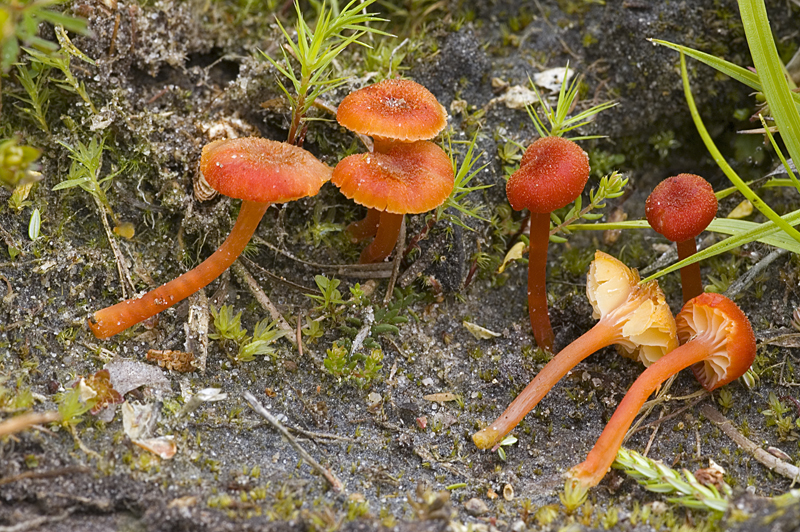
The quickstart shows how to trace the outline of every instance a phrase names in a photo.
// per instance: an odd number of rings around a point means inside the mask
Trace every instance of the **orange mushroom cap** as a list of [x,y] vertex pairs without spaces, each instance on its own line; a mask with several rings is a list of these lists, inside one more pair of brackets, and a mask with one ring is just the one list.
[[454,173],[450,159],[440,147],[430,141],[420,141],[413,143],[400,143],[393,145],[385,152],[350,155],[340,161],[333,171],[332,181],[346,197],[366,207],[397,214],[415,214],[429,211],[439,206],[447,199],[454,185]]
[[548,213],[565,206],[576,199],[582,192],[588,179],[590,169],[588,156],[576,143],[561,137],[544,137],[537,140],[530,145],[523,156],[519,170],[512,175],[507,184],[507,194],[509,202],[515,210],[528,209],[532,212],[541,214]]
[[707,359],[692,366],[695,377],[702,386],[710,391],[729,383],[744,374],[752,364],[756,353],[756,341],[750,322],[738,306],[726,297],[715,293],[704,293],[689,301],[679,313],[676,319],[679,340],[684,344],[695,339],[704,339],[712,353]]
[[446,111],[431,92],[418,83],[411,80],[390,79],[365,87],[346,96],[338,107],[337,120],[343,127],[361,134],[410,142],[434,138],[446,125],[447,117]]
[[697,236],[707,227],[716,215],[718,206],[718,202],[711,186],[706,180],[697,175],[684,173],[666,179],[656,186],[646,201],[646,218],[653,229],[673,242],[682,242]]
[[235,198],[262,203],[281,203],[317,194],[321,186],[331,178],[332,169],[304,149],[289,144],[256,137],[216,140],[203,147],[199,169],[210,186],[222,194]]

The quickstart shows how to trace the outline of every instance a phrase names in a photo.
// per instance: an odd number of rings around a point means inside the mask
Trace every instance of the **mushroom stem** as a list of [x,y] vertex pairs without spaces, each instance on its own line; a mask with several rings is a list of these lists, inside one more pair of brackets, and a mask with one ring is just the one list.
[[369,207],[366,216],[361,220],[350,223],[346,230],[350,237],[352,242],[357,243],[371,237],[375,236],[378,230],[381,215],[381,211]]
[[404,215],[384,211],[380,213],[380,221],[375,238],[362,252],[360,258],[360,263],[365,264],[379,262],[383,260],[390,255],[396,244],[398,239],[402,222]]
[[620,333],[619,328],[608,320],[601,319],[595,326],[565,348],[549,361],[545,366],[498,418],[487,427],[471,436],[476,446],[481,449],[487,449],[499,443],[538,403],[563,376],[581,361],[596,351],[614,343],[619,340]]
[[258,226],[270,203],[243,201],[237,220],[228,237],[219,249],[194,269],[138,298],[129,299],[98,311],[88,320],[89,326],[96,337],[102,339],[108,338],[174,305],[210,283],[220,275],[239,257]]
[[[686,266],[680,269],[683,300],[684,304],[703,293],[704,291],[701,278],[700,265],[696,263]],[[695,238],[694,237],[681,242],[677,242],[678,259],[682,260],[695,254],[697,251]]]
[[554,336],[548,313],[546,282],[546,271],[550,224],[550,213],[543,214],[530,212],[530,239],[528,273],[528,301],[530,321],[534,336],[538,346],[544,350],[552,351]]
[[636,380],[620,403],[585,461],[570,470],[570,476],[587,489],[598,484],[614,461],[628,429],[644,403],[660,384],[671,376],[686,368],[707,358],[710,354],[707,343],[699,338],[687,343],[661,358],[646,369]]

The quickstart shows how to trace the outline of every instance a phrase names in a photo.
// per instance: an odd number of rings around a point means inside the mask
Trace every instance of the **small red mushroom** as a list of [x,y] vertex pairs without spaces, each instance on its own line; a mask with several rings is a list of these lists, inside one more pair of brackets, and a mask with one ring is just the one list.
[[478,448],[485,449],[493,447],[523,419],[564,375],[581,361],[601,348],[614,344],[618,345],[623,355],[639,359],[645,366],[650,365],[677,346],[675,322],[656,281],[640,286],[638,274],[610,255],[597,251],[587,276],[587,296],[594,309],[593,317],[600,319],[595,326],[556,355],[536,376],[497,419],[471,437]]
[[235,224],[227,238],[217,251],[194,269],[167,283],[139,297],[133,298],[95,312],[89,320],[89,326],[96,337],[104,339],[114,335],[174,305],[210,283],[225,271],[239,256],[257,228],[264,213],[271,203],[281,203],[317,194],[322,184],[330,179],[331,169],[305,150],[288,144],[260,138],[238,138],[212,142],[203,148],[200,167],[201,173],[211,187],[223,194],[244,200]]
[[590,170],[588,156],[575,142],[559,137],[545,137],[537,140],[528,147],[523,157],[519,170],[512,175],[507,184],[507,197],[514,210],[528,209],[530,213],[530,234],[528,288],[528,301],[531,326],[538,346],[551,351],[554,337],[548,313],[546,285],[546,271],[550,224],[550,213],[569,204],[581,194],[588,179]]
[[748,319],[735,303],[720,294],[704,293],[686,303],[676,319],[679,338],[682,345],[650,366],[638,377],[621,402],[585,461],[570,470],[570,477],[585,490],[598,484],[613,462],[629,427],[645,401],[663,381],[687,367],[691,366],[696,378],[705,389],[711,391],[728,383],[743,375],[752,364],[756,351],[755,337]]
[[[438,207],[447,199],[454,185],[454,175],[452,165],[446,153],[435,144],[427,141],[420,141],[412,143],[396,143],[380,153],[355,154],[345,158],[335,167],[331,181],[337,186],[346,197],[381,214],[375,238],[361,254],[360,263],[369,263],[383,261],[395,247],[404,215],[408,213],[423,213]],[[372,217],[369,213],[366,221]]]
[[[704,178],[693,174],[680,174],[664,180],[656,186],[646,201],[646,215],[648,222],[654,230],[677,244],[679,261],[697,253],[695,238],[709,225],[716,215],[718,203],[712,187]],[[695,263],[680,269],[684,303],[703,293],[699,263]]]

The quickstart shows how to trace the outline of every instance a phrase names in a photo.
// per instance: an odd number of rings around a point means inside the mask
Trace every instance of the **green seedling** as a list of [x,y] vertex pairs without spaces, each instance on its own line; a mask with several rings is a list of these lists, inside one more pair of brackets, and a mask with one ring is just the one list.
[[246,338],[241,342],[238,354],[236,360],[242,362],[248,362],[254,360],[256,355],[265,355],[275,357],[275,349],[271,346],[276,340],[287,335],[289,331],[276,329],[277,321],[269,322],[265,319],[257,323],[254,329],[252,338]]
[[[281,81],[277,82],[289,101],[292,109],[292,118],[287,141],[293,144],[302,144],[308,119],[307,115],[317,98],[347,81],[345,77],[334,78],[331,71],[332,63],[350,44],[367,45],[358,39],[368,33],[384,35],[389,35],[368,24],[384,21],[366,10],[377,0],[366,0],[362,2],[352,0],[337,13],[324,3],[320,6],[317,20],[313,30],[307,23],[297,1],[294,4],[297,17],[296,26],[296,39],[288,32],[280,21],[276,19],[286,42],[281,49],[283,57],[277,61],[262,51],[262,56],[290,81],[291,91]],[[294,70],[292,58],[299,64],[299,71]]]
[[24,65],[17,64],[17,79],[23,87],[28,97],[12,94],[16,98],[22,102],[27,104],[27,106],[16,104],[16,108],[33,120],[36,125],[49,135],[50,131],[46,115],[51,97],[51,91],[46,85],[48,75],[51,68],[38,63],[33,65],[29,68]]
[[241,327],[241,312],[235,315],[233,313],[233,307],[229,305],[223,305],[218,312],[212,305],[210,308],[216,333],[209,333],[209,338],[217,340],[226,340],[231,341],[237,344],[241,343],[247,335],[247,331]]

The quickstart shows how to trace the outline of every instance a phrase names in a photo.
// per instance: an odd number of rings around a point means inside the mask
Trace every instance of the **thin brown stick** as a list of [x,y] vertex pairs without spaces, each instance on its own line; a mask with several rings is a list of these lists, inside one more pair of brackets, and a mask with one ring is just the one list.
[[379,263],[363,264],[325,264],[304,260],[285,250],[255,235],[252,240],[258,244],[267,247],[275,252],[284,256],[292,260],[311,267],[328,270],[339,270],[336,272],[342,274],[359,272],[382,271],[391,270],[393,264],[383,262]]
[[235,275],[241,279],[258,302],[270,315],[273,321],[277,321],[277,326],[288,333],[285,337],[295,346],[297,341],[293,335],[294,331],[260,287],[257,282],[238,259],[231,267]]
[[253,410],[269,422],[290,444],[307,463],[327,480],[335,492],[340,492],[344,489],[342,484],[335,474],[320,464],[304,450],[297,441],[281,423],[264,408],[250,392],[246,391],[241,395],[249,404]]
[[78,507],[70,508],[59,514],[54,516],[42,516],[18,523],[14,525],[0,527],[0,532],[22,532],[38,528],[42,525],[49,523],[53,523],[67,519]]
[[27,429],[33,426],[57,421],[61,417],[59,413],[55,411],[41,413],[37,412],[33,412],[10,418],[0,423],[0,438],[17,433]]
[[90,468],[82,466],[71,466],[44,471],[29,471],[10,477],[0,479],[0,486],[26,479],[39,479],[52,478],[75,474],[87,474],[93,472]]
[[336,440],[350,442],[354,443],[358,440],[352,438],[331,433],[327,433],[310,431],[295,427],[287,426],[288,430],[302,435],[310,438]]
[[769,453],[747,438],[721,413],[709,404],[701,406],[700,411],[707,419],[713,423],[742,449],[751,455],[759,462],[770,470],[794,481],[800,480],[800,468],[784,461]]

